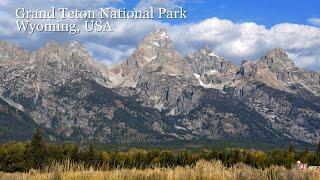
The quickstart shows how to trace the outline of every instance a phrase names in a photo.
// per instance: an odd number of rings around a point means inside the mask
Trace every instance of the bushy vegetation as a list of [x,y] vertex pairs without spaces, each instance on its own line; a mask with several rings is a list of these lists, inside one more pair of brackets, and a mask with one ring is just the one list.
[[129,169],[145,169],[153,167],[166,168],[194,166],[199,160],[214,161],[218,161],[227,167],[232,167],[237,164],[242,163],[254,168],[259,168],[263,169],[275,166],[282,166],[289,169],[298,160],[311,165],[320,165],[320,143],[317,148],[317,151],[313,152],[306,150],[299,152],[296,151],[294,146],[290,146],[288,150],[275,150],[267,152],[254,150],[234,149],[225,149],[224,151],[206,150],[199,152],[180,151],[160,150],[155,149],[151,150],[141,150],[133,149],[125,152],[107,151],[98,150],[92,145],[85,147],[72,144],[66,144],[62,145],[46,143],[43,138],[41,129],[37,129],[30,142],[23,143],[19,142],[12,142],[0,145],[0,171],[7,172],[27,172],[31,169],[43,170],[52,168],[57,164],[62,164],[66,162],[70,164],[76,164],[80,165],[85,169],[92,168],[102,170],[110,170],[122,168]]

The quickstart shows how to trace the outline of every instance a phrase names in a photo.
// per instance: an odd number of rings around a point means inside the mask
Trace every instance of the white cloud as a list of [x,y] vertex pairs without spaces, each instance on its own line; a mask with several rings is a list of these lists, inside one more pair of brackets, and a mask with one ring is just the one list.
[[[116,61],[120,59],[124,59],[132,53],[134,49],[129,49],[123,50],[105,46],[97,43],[91,42],[87,43],[86,42],[85,47],[89,50],[90,50],[91,55],[93,56],[95,55],[97,60],[102,62],[106,64],[111,64]],[[110,59],[111,56],[112,59]],[[106,58],[107,56],[108,58]]]
[[[312,26],[293,24],[288,23],[278,24],[268,29],[264,26],[251,22],[237,23],[227,20],[216,18],[210,18],[199,23],[180,26],[169,27],[177,46],[180,51],[189,53],[205,45],[207,45],[213,49],[214,49],[217,54],[232,60],[239,64],[244,59],[255,59],[264,54],[268,49],[278,47],[284,48],[293,58],[297,65],[314,69],[319,68],[320,62],[320,29],[316,27]],[[187,38],[180,38],[182,37],[189,37]]]
[[309,23],[316,26],[320,26],[320,18],[309,18],[308,21]]

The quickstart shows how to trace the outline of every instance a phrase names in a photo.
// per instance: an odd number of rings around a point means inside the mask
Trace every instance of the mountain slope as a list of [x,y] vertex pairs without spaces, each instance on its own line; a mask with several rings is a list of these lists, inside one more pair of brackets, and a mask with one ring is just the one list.
[[[7,102],[0,98],[0,142],[6,142],[10,140],[20,141],[24,141],[29,140],[31,136],[32,136],[36,129],[40,127],[36,122],[25,113],[22,111],[12,106]],[[53,132],[45,130],[45,134],[46,136],[50,135],[50,138],[53,139],[57,137]]]
[[[22,139],[39,126],[46,128],[54,139],[81,141],[97,141],[107,143],[147,143],[208,140],[260,142],[270,143],[289,142],[300,142],[317,143],[320,139],[320,73],[299,69],[282,49],[272,49],[256,61],[244,61],[239,68],[227,60],[217,55],[207,47],[184,57],[177,52],[165,29],[159,29],[145,37],[127,60],[107,67],[95,61],[79,43],[73,42],[62,44],[52,42],[34,52],[28,52],[16,46],[0,42],[0,83],[1,107],[8,110],[0,112],[2,126],[12,129],[14,124],[25,131],[15,135],[5,129],[1,129],[0,133],[6,134],[6,139]],[[24,115],[15,116],[14,111]]]

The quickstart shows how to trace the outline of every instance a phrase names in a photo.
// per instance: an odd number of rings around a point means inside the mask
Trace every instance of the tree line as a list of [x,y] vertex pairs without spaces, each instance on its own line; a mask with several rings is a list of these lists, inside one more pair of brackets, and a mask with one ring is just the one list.
[[234,149],[225,149],[224,151],[206,150],[199,152],[160,150],[156,149],[146,150],[130,150],[126,152],[116,152],[102,151],[97,149],[92,145],[85,147],[80,147],[74,144],[65,144],[63,145],[47,143],[43,137],[43,133],[41,129],[37,129],[30,142],[11,142],[0,145],[0,171],[7,172],[25,172],[31,169],[42,169],[51,165],[53,162],[62,163],[68,160],[76,164],[82,164],[87,168],[91,167],[103,170],[118,168],[139,168],[162,167],[169,167],[193,165],[200,159],[209,160],[220,160],[224,165],[229,167],[237,163],[244,163],[253,167],[260,168],[264,168],[275,165],[283,166],[290,169],[298,160],[309,165],[320,165],[320,142],[317,146],[317,150],[313,152],[306,150],[298,152],[292,144],[286,151],[278,149],[267,152],[254,150]]

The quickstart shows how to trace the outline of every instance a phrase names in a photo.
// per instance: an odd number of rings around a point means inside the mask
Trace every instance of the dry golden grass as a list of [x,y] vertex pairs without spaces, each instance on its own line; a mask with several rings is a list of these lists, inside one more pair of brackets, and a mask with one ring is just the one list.
[[159,180],[163,179],[174,180],[198,180],[202,179],[215,180],[229,180],[238,179],[242,180],[253,179],[264,180],[279,179],[298,180],[302,179],[311,180],[313,179],[318,180],[320,179],[320,172],[316,171],[308,171],[304,172],[293,169],[291,171],[281,167],[272,166],[263,170],[254,168],[243,164],[238,164],[230,168],[225,168],[220,161],[210,162],[200,160],[202,161],[197,162],[195,166],[189,167],[161,168],[151,168],[142,170],[140,169],[118,169],[106,171],[85,169],[82,165],[75,165],[68,162],[62,164],[57,164],[45,170],[46,172],[31,171],[28,173],[0,173],[0,180],[26,180],[33,179],[37,180],[48,179],[57,180],[61,179],[70,180],[87,180],[91,179],[98,180],[120,180],[124,179],[133,180]]

